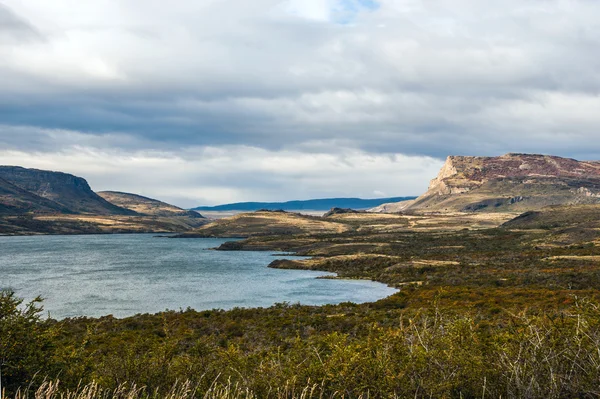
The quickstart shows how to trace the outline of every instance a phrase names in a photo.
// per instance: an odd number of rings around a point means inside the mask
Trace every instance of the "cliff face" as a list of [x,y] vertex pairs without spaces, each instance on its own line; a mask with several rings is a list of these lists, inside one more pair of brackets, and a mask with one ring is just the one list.
[[593,203],[600,202],[600,161],[581,161],[553,156],[529,154],[508,154],[498,157],[475,157],[449,156],[437,177],[431,181],[428,191],[414,202],[408,210],[453,211],[502,210],[511,210],[518,211],[539,208],[548,205]]
[[85,179],[61,172],[55,172],[11,166],[0,166],[0,178],[18,190],[12,189],[5,184],[6,191],[13,191],[10,195],[6,195],[2,203],[6,207],[13,203],[29,203],[29,206],[21,206],[21,208],[37,213],[55,212],[62,213],[75,213],[105,215],[135,215],[135,212],[127,209],[121,208],[108,202],[92,191]]
[[550,179],[600,179],[600,162],[579,161],[553,156],[522,154],[507,154],[499,157],[477,157],[449,156],[436,178],[432,180],[428,192],[424,195],[439,194],[458,194],[468,192],[481,186],[486,182],[495,179],[524,179],[528,178],[535,179],[545,178]]
[[467,192],[477,186],[482,182],[474,180],[470,176],[474,170],[480,170],[482,167],[482,158],[474,157],[465,157],[449,156],[439,173],[437,177],[431,180],[427,194],[458,194]]

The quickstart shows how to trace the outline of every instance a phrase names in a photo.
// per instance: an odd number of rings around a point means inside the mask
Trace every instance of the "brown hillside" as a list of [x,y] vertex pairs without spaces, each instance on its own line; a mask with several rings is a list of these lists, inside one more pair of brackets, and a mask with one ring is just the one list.
[[591,204],[600,203],[600,162],[592,161],[581,161],[553,156],[524,154],[508,154],[498,157],[476,157],[450,156],[435,179],[431,181],[428,191],[407,208],[407,210],[434,211],[525,211],[551,205]]
[[200,213],[193,211],[189,211],[161,201],[134,194],[110,191],[97,192],[97,194],[109,202],[123,208],[129,209],[143,215],[158,216],[184,216],[194,218],[204,218]]
[[1,178],[0,179],[0,215],[18,215],[30,213],[70,213],[69,209],[53,201],[40,197],[21,188]]

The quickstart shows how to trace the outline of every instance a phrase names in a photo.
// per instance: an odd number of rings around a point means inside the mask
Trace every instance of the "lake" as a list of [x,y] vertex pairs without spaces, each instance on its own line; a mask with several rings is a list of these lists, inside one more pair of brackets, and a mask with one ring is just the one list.
[[313,305],[335,304],[348,301],[357,303],[372,302],[393,294],[396,290],[379,283],[361,280],[316,279],[331,274],[324,272],[270,269],[266,266],[275,259],[291,258],[282,255],[266,252],[212,251],[227,239],[174,239],[145,234],[117,234],[110,235],[0,237],[0,288],[15,290],[18,296],[30,300],[39,294],[45,298],[44,307],[51,317],[59,319],[67,317],[88,316],[96,317],[111,314],[117,317],[125,317],[140,313],[154,313],[168,309],[178,310],[190,307],[197,310],[226,309],[237,307],[267,307],[277,303],[286,302]]

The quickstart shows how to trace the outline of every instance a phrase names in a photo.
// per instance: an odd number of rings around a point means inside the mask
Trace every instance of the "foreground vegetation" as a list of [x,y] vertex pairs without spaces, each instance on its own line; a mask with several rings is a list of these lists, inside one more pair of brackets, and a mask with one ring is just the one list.
[[526,216],[499,228],[475,230],[451,229],[404,230],[387,228],[381,220],[370,226],[361,221],[347,232],[261,236],[224,246],[228,249],[262,248],[287,250],[314,256],[312,260],[274,263],[275,267],[299,267],[332,270],[345,277],[370,278],[403,288],[399,293],[375,303],[359,305],[349,303],[319,307],[279,304],[270,308],[202,311],[186,310],[118,319],[108,316],[97,319],[80,318],[57,321],[42,319],[38,301],[25,305],[10,291],[0,294],[0,348],[3,384],[9,397],[70,398],[120,397],[221,398],[316,398],[461,397],[551,398],[600,396],[600,284],[599,208],[589,207],[549,213],[552,217],[548,224],[543,213]]
[[[495,322],[460,312],[442,312],[435,308],[418,313],[392,312],[372,304],[370,309],[350,304],[323,308],[282,305],[262,310],[236,310],[228,312],[175,312],[117,320],[109,317],[97,320],[71,320],[58,323],[37,321],[35,334],[10,338],[19,342],[19,348],[10,354],[11,342],[3,342],[5,384],[9,394],[28,387],[30,396],[40,387],[41,397],[53,397],[70,389],[72,397],[100,397],[118,392],[120,397],[342,397],[549,397],[596,397],[600,381],[600,310],[596,304],[577,300],[570,310],[547,316],[507,315]],[[47,381],[61,379],[58,387]],[[5,294],[2,299],[4,305],[9,297]]]

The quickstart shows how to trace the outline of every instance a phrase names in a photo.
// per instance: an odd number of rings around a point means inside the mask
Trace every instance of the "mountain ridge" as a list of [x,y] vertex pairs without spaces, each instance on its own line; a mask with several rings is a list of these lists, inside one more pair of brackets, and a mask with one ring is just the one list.
[[[110,203],[99,196],[92,190],[86,180],[68,173],[34,169],[29,169],[18,166],[0,166],[0,178],[12,186],[4,185],[6,193],[2,204],[12,202],[29,202],[29,206],[20,206],[29,212],[38,213],[64,213],[110,215],[137,215],[133,211],[119,207]],[[16,186],[18,190],[11,188]]]
[[[67,173],[24,168],[17,166],[0,166],[0,235],[67,234],[136,233],[163,232],[180,233],[198,227],[207,222],[198,212],[186,210],[155,200],[133,194],[121,194],[121,198],[126,195],[129,200],[121,203],[130,207],[122,207],[103,198],[93,191],[85,179]],[[136,212],[137,205],[144,213]]]
[[367,209],[375,207],[387,202],[399,202],[413,199],[417,197],[405,196],[407,197],[396,197],[373,199],[349,198],[331,198],[300,200],[296,200],[281,202],[243,202],[219,205],[215,206],[203,206],[192,208],[192,210],[203,211],[257,211],[262,209],[271,210],[275,210],[296,211],[301,210],[328,211],[333,208]]
[[186,210],[156,199],[151,198],[136,194],[117,191],[101,191],[96,193],[109,202],[120,207],[132,210],[140,214],[152,216],[182,216],[194,218],[204,218],[201,214],[192,210]]

